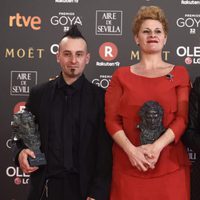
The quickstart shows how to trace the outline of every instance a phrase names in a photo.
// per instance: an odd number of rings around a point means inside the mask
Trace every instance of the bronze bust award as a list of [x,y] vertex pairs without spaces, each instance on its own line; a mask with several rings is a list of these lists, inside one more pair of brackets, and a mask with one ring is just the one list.
[[163,110],[159,103],[155,101],[148,101],[144,103],[139,112],[139,116],[141,117],[141,121],[138,126],[141,132],[140,137],[141,144],[150,144],[152,143],[159,138],[161,134],[165,131],[165,129],[162,123],[163,115]]
[[45,165],[46,163],[45,155],[40,150],[41,143],[40,138],[39,130],[38,129],[38,124],[35,123],[35,116],[30,112],[26,110],[21,110],[23,111],[18,112],[13,115],[13,120],[11,124],[12,129],[12,133],[13,141],[22,140],[22,141],[26,147],[32,150],[35,154],[36,158],[33,158],[29,157],[28,159],[30,166],[34,166]]

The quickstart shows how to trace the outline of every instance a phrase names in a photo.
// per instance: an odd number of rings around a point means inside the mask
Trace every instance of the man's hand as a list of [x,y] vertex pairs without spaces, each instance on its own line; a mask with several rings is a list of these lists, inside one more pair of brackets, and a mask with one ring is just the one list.
[[88,196],[86,200],[96,200],[93,198],[89,197]]
[[31,158],[35,158],[35,156],[34,152],[29,149],[23,149],[19,154],[18,160],[19,162],[20,167],[23,172],[28,174],[33,172],[37,170],[39,168],[37,167],[31,167],[28,162],[28,156],[33,157]]

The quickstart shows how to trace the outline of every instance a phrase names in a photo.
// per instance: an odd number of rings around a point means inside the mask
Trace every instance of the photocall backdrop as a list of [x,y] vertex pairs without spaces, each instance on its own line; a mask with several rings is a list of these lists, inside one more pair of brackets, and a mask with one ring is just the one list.
[[[168,62],[183,65],[187,68],[193,81],[195,77],[200,75],[200,48],[199,44],[200,36],[200,16],[199,12],[200,8],[200,0],[170,0],[166,1],[154,0],[135,0],[129,1],[123,0],[103,0],[99,1],[91,0],[36,0],[32,1],[20,0],[0,1],[0,54],[1,58],[0,89],[1,93],[0,102],[0,188],[0,195],[2,200],[25,200],[29,186],[29,175],[23,173],[19,168],[15,166],[12,159],[11,140],[11,129],[10,125],[13,118],[13,114],[23,108],[29,94],[31,88],[35,85],[49,80],[49,78],[54,77],[60,73],[60,69],[55,57],[58,47],[58,43],[66,30],[73,24],[77,24],[88,41],[91,54],[91,60],[86,69],[85,75],[92,83],[96,84],[100,87],[107,88],[113,72],[120,66],[129,65],[138,62],[140,57],[138,49],[133,40],[131,29],[132,18],[136,13],[139,7],[143,5],[157,5],[164,9],[169,21],[170,29],[167,43],[163,51],[163,58]],[[195,161],[197,155],[192,150],[188,149],[188,153],[191,161]]]

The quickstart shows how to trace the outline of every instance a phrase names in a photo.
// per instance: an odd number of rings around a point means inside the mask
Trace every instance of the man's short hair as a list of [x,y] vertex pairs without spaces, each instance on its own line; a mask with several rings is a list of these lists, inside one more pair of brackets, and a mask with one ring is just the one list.
[[72,25],[68,31],[66,31],[63,37],[63,38],[68,37],[75,39],[76,38],[81,38],[86,41],[86,40],[78,28],[77,25]]

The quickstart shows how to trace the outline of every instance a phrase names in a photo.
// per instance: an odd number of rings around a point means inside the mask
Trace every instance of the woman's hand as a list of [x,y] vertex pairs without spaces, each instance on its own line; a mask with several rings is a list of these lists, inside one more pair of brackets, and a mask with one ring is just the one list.
[[158,161],[161,151],[168,145],[174,141],[175,137],[175,136],[173,132],[170,128],[168,128],[163,135],[162,135],[152,144],[143,145],[140,147],[144,150],[146,159],[153,165],[155,166]]
[[132,166],[137,168],[140,171],[146,171],[150,168],[153,169],[154,167],[154,166],[146,157],[147,154],[148,156],[148,152],[146,152],[146,149],[139,146],[138,147],[133,145],[127,137],[124,131],[123,130],[119,130],[112,136],[115,141],[124,151],[127,155],[130,161]]
[[160,154],[162,149],[157,146],[155,142],[154,144],[149,144],[143,145],[140,147],[144,150],[145,154],[145,157],[154,167],[158,161]]
[[126,151],[130,161],[132,165],[132,166],[136,167],[139,171],[144,171],[144,172],[148,170],[150,167],[150,169],[154,169],[154,167],[155,167],[153,163],[150,159],[145,156],[148,155],[148,151],[144,148],[141,146],[136,147],[132,145],[131,145],[127,151]]

